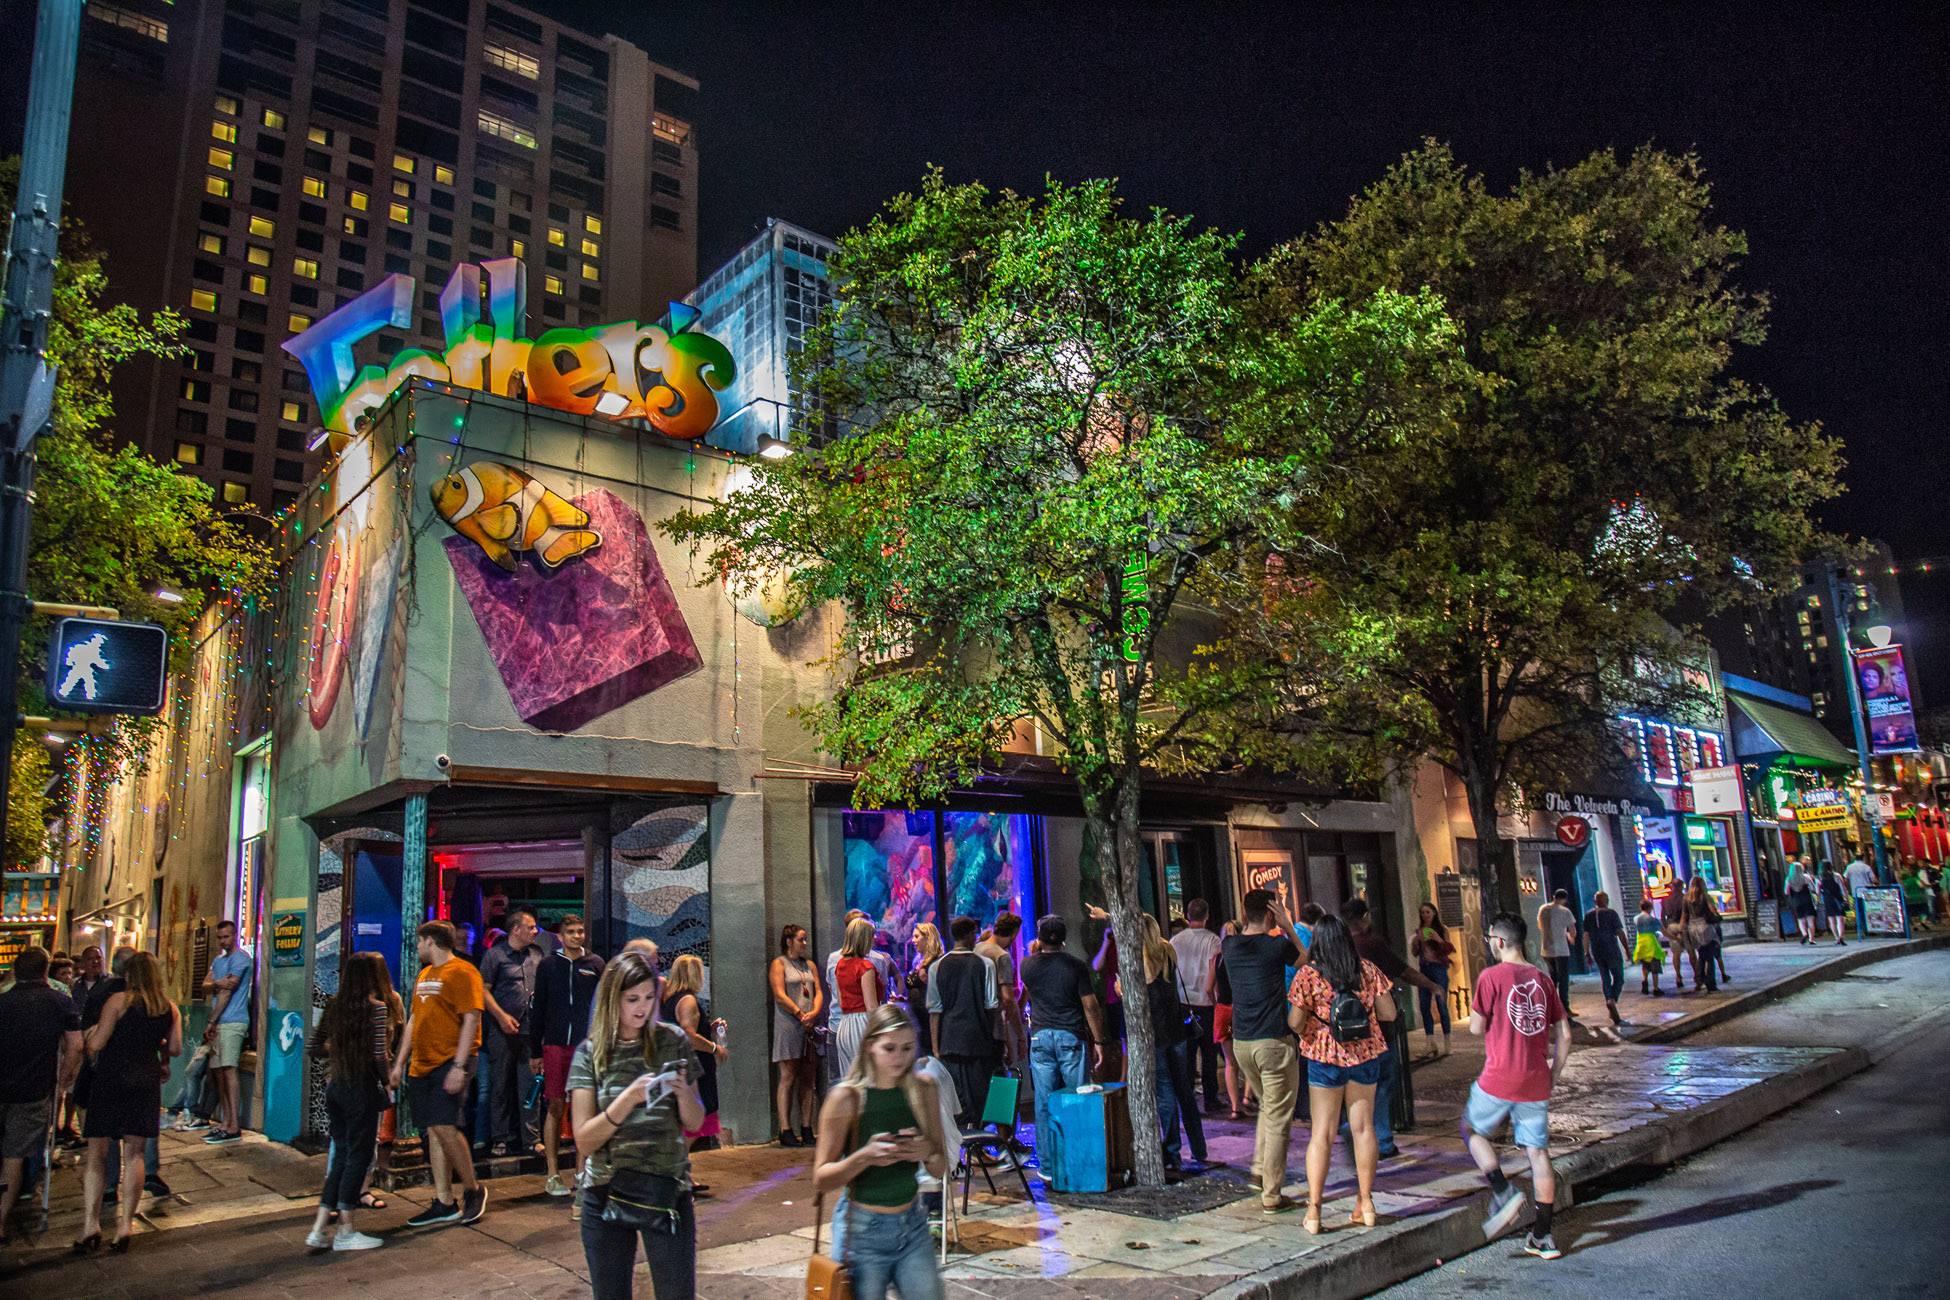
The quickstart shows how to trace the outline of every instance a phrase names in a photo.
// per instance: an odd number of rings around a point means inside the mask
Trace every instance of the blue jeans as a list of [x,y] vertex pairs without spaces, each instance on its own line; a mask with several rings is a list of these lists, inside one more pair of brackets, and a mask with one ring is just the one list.
[[1087,1057],[1084,1041],[1068,1030],[1046,1029],[1032,1033],[1030,1041],[1030,1062],[1034,1092],[1034,1109],[1038,1166],[1046,1176],[1054,1177],[1054,1170],[1044,1164],[1052,1149],[1049,1137],[1049,1099],[1058,1088],[1078,1088],[1088,1082]]
[[1179,1162],[1181,1113],[1193,1158],[1202,1163],[1207,1160],[1207,1147],[1195,1091],[1193,1044],[1189,1041],[1155,1048],[1156,1105],[1160,1121],[1165,1157],[1168,1164],[1175,1165]]
[[942,1287],[928,1217],[918,1200],[900,1213],[882,1214],[850,1205],[844,1251],[855,1300],[885,1300],[890,1288],[904,1300],[942,1300]]
[[1426,1035],[1433,1040],[1436,1020],[1432,1007],[1438,1010],[1443,1033],[1446,1037],[1452,1030],[1449,1006],[1450,965],[1420,960],[1419,965],[1422,974],[1438,986],[1435,990],[1425,989],[1418,990],[1421,1020]]
[[1595,960],[1600,975],[1604,1001],[1608,1004],[1615,1004],[1623,991],[1624,978],[1622,958],[1614,954],[1608,959],[1601,956]]

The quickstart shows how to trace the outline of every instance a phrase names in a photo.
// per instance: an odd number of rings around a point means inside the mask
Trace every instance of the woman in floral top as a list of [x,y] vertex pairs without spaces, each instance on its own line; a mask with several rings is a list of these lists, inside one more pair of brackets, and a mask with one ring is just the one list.
[[[1301,1053],[1306,1059],[1312,1128],[1307,1149],[1308,1203],[1304,1226],[1310,1234],[1321,1231],[1321,1205],[1342,1108],[1345,1103],[1357,1173],[1358,1201],[1349,1225],[1374,1226],[1377,1220],[1371,1194],[1379,1150],[1374,1125],[1375,1094],[1386,1044],[1381,1023],[1396,1018],[1391,982],[1371,963],[1360,958],[1344,923],[1337,917],[1323,915],[1314,930],[1306,964],[1298,969],[1289,991],[1289,1025],[1299,1038]],[[1368,1012],[1368,1033],[1352,1042],[1339,1041],[1330,1026],[1331,1008],[1340,990],[1354,991]]]

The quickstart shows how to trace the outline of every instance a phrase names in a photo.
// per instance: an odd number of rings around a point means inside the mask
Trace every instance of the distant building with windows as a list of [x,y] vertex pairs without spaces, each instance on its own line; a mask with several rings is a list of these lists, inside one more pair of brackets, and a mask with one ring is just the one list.
[[839,423],[796,385],[790,373],[789,358],[798,352],[818,313],[833,301],[827,263],[837,244],[791,223],[769,218],[764,231],[704,280],[685,301],[700,311],[699,329],[722,341],[738,360],[738,380],[718,399],[726,415],[707,440],[715,445],[747,454],[760,451],[760,438],[818,447],[838,435]]
[[[1718,615],[1708,623],[1708,632],[1728,671],[1807,699],[1814,714],[1845,747],[1854,748],[1854,734],[1848,683],[1849,661],[1837,639],[1827,564],[1806,565],[1795,588],[1764,604],[1741,607]],[[1858,636],[1873,614],[1896,629],[1898,642],[1906,631],[1902,597],[1893,554],[1885,543],[1875,542],[1872,556],[1842,570],[1838,581],[1845,615]],[[1909,687],[1912,706],[1919,712],[1924,708],[1912,664]]]
[[131,363],[117,373],[115,433],[217,485],[224,503],[274,509],[291,501],[320,464],[307,447],[318,415],[302,370],[278,345],[395,271],[418,278],[415,327],[381,334],[361,362],[385,360],[404,346],[443,350],[437,295],[456,264],[515,256],[527,264],[531,337],[553,326],[657,318],[696,283],[697,83],[615,36],[590,36],[513,5],[480,0],[241,0],[176,5],[164,0],[114,0],[86,8],[67,184],[69,207],[105,255],[111,298],[150,311],[169,306],[189,318],[185,358]]

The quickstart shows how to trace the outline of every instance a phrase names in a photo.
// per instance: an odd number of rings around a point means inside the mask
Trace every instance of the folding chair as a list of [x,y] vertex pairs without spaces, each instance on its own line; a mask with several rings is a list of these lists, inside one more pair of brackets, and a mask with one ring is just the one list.
[[[987,1095],[979,1123],[984,1127],[960,1133],[960,1155],[962,1163],[962,1215],[967,1214],[972,1172],[978,1162],[970,1159],[969,1151],[998,1152],[1014,1156],[1013,1148],[1019,1080],[1011,1076],[995,1076],[990,1079]],[[1019,1158],[1013,1158],[1013,1167],[1019,1178],[1026,1199],[1034,1200]],[[990,1192],[996,1195],[997,1189],[987,1165],[980,1165]],[[987,1126],[1004,1125],[1009,1136],[1002,1136]]]

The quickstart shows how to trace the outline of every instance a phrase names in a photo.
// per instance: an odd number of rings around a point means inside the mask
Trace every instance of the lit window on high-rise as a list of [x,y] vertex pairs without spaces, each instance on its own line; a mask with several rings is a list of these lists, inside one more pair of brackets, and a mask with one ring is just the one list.
[[267,107],[262,110],[261,120],[263,125],[270,129],[282,131],[286,126],[286,115],[280,111]]
[[247,249],[247,261],[254,265],[267,266],[271,265],[272,251],[267,248],[251,244]]
[[201,251],[221,256],[226,250],[226,241],[224,236],[204,231],[199,237],[198,246]]
[[546,292],[559,295],[564,292],[564,281],[558,276],[551,274],[545,277],[544,283]]
[[231,183],[228,178],[216,176],[206,176],[206,192],[218,197],[229,197],[231,192]]
[[367,210],[369,205],[369,196],[364,192],[354,189],[347,192],[347,203],[351,208],[362,211]]
[[404,224],[411,224],[411,211],[405,204],[396,203],[389,206],[389,219],[395,223]]
[[596,241],[586,238],[581,241],[581,252],[583,256],[593,258],[600,256],[600,248]]
[[508,141],[529,149],[538,149],[538,142],[535,136],[511,120],[481,109],[478,113],[478,126],[483,133]]
[[234,166],[234,156],[231,151],[219,148],[213,147],[208,150],[208,162],[211,167],[224,171],[232,170]]
[[298,276],[308,279],[317,279],[319,274],[319,264],[316,259],[304,258],[295,258],[293,265],[293,272]]
[[484,48],[484,60],[488,65],[511,72],[530,80],[539,80],[539,58],[516,48],[489,42]]
[[322,179],[306,175],[303,179],[302,187],[304,194],[310,197],[324,198],[326,194],[326,185]]
[[247,277],[247,287],[249,292],[255,295],[263,296],[268,294],[268,282],[267,277],[261,274],[255,274]]
[[275,237],[275,222],[271,219],[259,216],[252,216],[249,221],[249,232],[252,236],[267,239]]
[[95,19],[117,27],[136,32],[160,43],[167,43],[169,36],[168,24],[160,20],[97,1],[87,6],[85,12]]
[[237,138],[237,128],[235,124],[221,121],[213,121],[211,133],[214,138],[233,144]]

